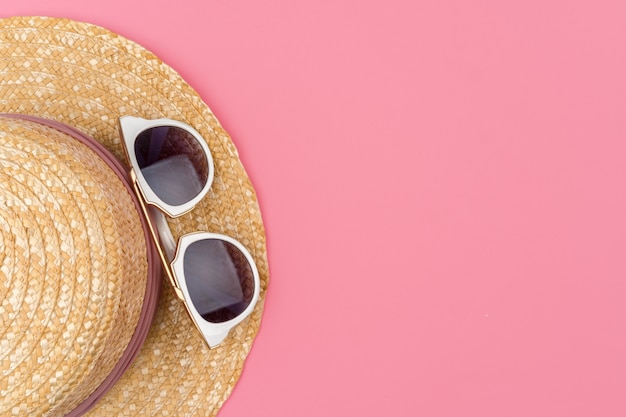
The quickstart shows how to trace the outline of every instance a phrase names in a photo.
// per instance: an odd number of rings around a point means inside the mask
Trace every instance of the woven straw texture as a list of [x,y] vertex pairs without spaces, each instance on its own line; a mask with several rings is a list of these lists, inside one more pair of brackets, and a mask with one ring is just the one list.
[[54,129],[33,122],[0,118],[0,252],[3,257],[0,269],[1,295],[0,317],[1,321],[0,357],[2,373],[0,384],[1,403],[14,415],[64,415],[75,407],[103,382],[122,355],[138,322],[143,301],[147,277],[146,244],[138,211],[127,210],[133,203],[122,182],[91,149]]
[[[195,91],[173,70],[140,46],[100,27],[68,20],[36,17],[0,18],[0,112],[29,114],[55,120],[75,127],[94,138],[125,163],[117,125],[118,118],[123,115],[134,115],[149,119],[166,117],[186,122],[198,130],[207,141],[215,161],[215,180],[207,197],[191,213],[169,222],[175,236],[198,230],[223,233],[240,240],[255,258],[261,278],[261,296],[253,314],[231,331],[225,342],[211,351],[207,348],[188,317],[183,306],[165,280],[155,319],[138,357],[117,383],[87,415],[92,416],[214,416],[240,376],[244,362],[259,328],[268,279],[264,229],[255,193],[228,135]],[[5,409],[5,398],[0,399],[0,415],[64,415],[56,400],[75,394],[53,385],[60,377],[86,366],[105,368],[89,356],[85,362],[79,357],[70,363],[55,357],[49,349],[61,342],[80,344],[85,338],[101,338],[105,335],[82,333],[90,321],[113,320],[116,308],[132,308],[113,294],[103,293],[100,307],[81,310],[68,300],[68,310],[49,317],[39,309],[30,312],[16,306],[12,315],[2,311],[1,333],[13,316],[42,315],[36,319],[43,327],[52,327],[46,322],[62,316],[68,318],[53,325],[65,327],[62,340],[50,342],[50,347],[29,342],[29,335],[0,336],[0,391],[14,391],[20,408]],[[24,225],[20,239],[13,238],[4,227],[0,233],[2,279],[11,284],[11,268],[41,268],[41,256],[60,252],[64,246],[54,236],[80,233],[73,242],[94,253],[91,268],[104,268],[113,262],[141,265],[141,260],[113,259],[95,241],[120,245],[117,235],[93,237],[90,229],[80,229],[64,219],[50,218],[46,223],[50,229],[68,227],[61,232],[36,231],[28,225],[43,222],[27,208],[2,206],[3,197],[0,193],[0,218],[16,217],[13,212],[21,209],[20,219]],[[107,281],[85,282],[94,272],[87,270],[76,275],[83,277],[54,291],[34,282],[15,296],[6,293],[7,285],[1,286],[2,299],[31,299],[35,297],[55,300],[59,297],[82,297],[98,285],[108,289]],[[14,195],[20,183],[37,184],[29,165],[23,165],[9,152],[21,149],[17,139],[5,150],[0,150],[0,159],[20,172],[24,179],[7,173],[4,164],[2,184]],[[47,384],[56,396],[45,398],[25,395],[28,388],[17,388],[15,378],[5,376],[16,360],[22,363],[19,375],[32,385]],[[27,189],[17,201],[27,201],[38,193]],[[41,363],[51,363],[55,374],[45,373]],[[67,386],[69,390],[88,389],[81,383]],[[33,245],[41,246],[38,257],[28,250]],[[49,216],[59,207],[45,201],[52,208],[42,216]],[[33,270],[30,275],[45,276],[48,272]],[[67,165],[76,153],[71,149]],[[95,191],[86,193],[94,201]],[[109,203],[117,197],[101,198]],[[62,268],[54,263],[47,268]],[[73,202],[60,207],[77,206]],[[81,177],[80,184],[90,183]],[[19,350],[22,358],[14,358]],[[67,184],[64,177],[58,184]],[[108,280],[113,278],[105,271]]]

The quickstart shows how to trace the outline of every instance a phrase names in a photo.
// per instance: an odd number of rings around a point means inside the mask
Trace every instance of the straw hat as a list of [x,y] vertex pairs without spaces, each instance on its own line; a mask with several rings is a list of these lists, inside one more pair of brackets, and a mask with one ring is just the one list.
[[[260,324],[268,277],[264,231],[255,193],[230,138],[200,97],[178,74],[140,46],[102,28],[65,19],[34,17],[0,18],[0,113],[30,115],[36,118],[0,117],[0,332],[0,415],[40,415],[137,416],[141,415],[214,416],[235,386]],[[243,243],[254,257],[261,277],[261,295],[253,314],[232,330],[222,345],[209,351],[166,280],[162,280],[133,195],[128,190],[125,161],[117,125],[121,115],[133,115],[149,119],[165,117],[185,122],[198,130],[207,141],[215,162],[215,177],[210,193],[192,212],[169,222],[175,237],[198,230],[228,234]]]

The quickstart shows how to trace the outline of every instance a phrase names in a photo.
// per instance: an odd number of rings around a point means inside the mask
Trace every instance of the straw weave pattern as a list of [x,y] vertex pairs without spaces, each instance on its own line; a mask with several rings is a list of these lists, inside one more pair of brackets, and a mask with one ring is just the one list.
[[[180,120],[194,127],[207,141],[215,162],[215,179],[210,193],[190,214],[169,221],[175,237],[198,230],[227,234],[241,241],[255,258],[261,278],[260,299],[252,315],[232,330],[226,340],[215,349],[209,350],[196,332],[181,303],[165,281],[154,322],[135,363],[87,416],[214,416],[231,392],[242,371],[245,359],[259,329],[269,276],[263,224],[255,192],[231,139],[199,96],[175,71],[142,47],[102,28],[64,19],[18,17],[0,20],[0,112],[24,113],[55,120],[76,127],[97,140],[126,164],[117,126],[119,116],[133,115],[150,119],[164,117]],[[20,335],[0,336],[0,390],[12,390],[20,401],[7,402],[27,408],[49,404],[48,412],[41,415],[60,415],[58,401],[82,397],[84,379],[64,388],[57,386],[52,375],[43,376],[31,384],[48,384],[58,399],[30,398],[16,387],[4,373],[17,362],[24,363],[19,374],[26,379],[32,378],[40,360],[46,363],[51,351],[62,342],[74,344],[78,353],[74,365],[57,365],[73,375],[107,363],[103,352],[90,352],[85,345],[96,339],[110,339],[113,334],[79,335],[76,329],[96,320],[119,322],[117,315],[129,314],[126,301],[102,280],[92,283],[93,272],[109,276],[105,268],[114,266],[109,251],[99,252],[103,242],[112,243],[131,233],[117,228],[105,237],[88,228],[78,228],[65,218],[51,218],[36,232],[32,229],[33,209],[24,204],[37,193],[20,195],[10,189],[16,183],[49,181],[35,178],[30,170],[0,180],[7,185],[15,204],[9,208],[0,196],[0,217],[21,219],[19,239],[0,221],[0,256],[10,258],[2,263],[0,283],[9,282],[9,288],[25,286],[23,280],[13,283],[20,274],[48,274],[61,268],[74,278],[63,287],[51,292],[43,285],[30,289],[31,284],[14,294],[0,284],[0,298],[15,303],[10,314],[3,312],[0,333],[15,315],[34,322],[32,306],[40,304],[40,299],[65,300],[58,314],[40,320],[58,320],[55,326],[66,327],[62,340],[55,340],[36,351],[21,351],[20,346],[32,346]],[[83,271],[70,262],[49,265],[38,258],[58,253],[63,260],[63,245],[89,251],[92,263]],[[130,203],[119,202],[90,211],[101,228],[115,219],[104,212],[130,207]],[[75,298],[90,297],[104,285],[99,300],[105,308],[82,310],[68,303]],[[51,212],[82,209],[73,201],[54,202],[54,198],[40,196]],[[104,178],[85,177],[71,186],[103,183]],[[0,415],[24,415],[4,408],[6,401],[3,397],[0,401]],[[122,333],[132,333],[131,319],[125,317]],[[89,188],[85,193],[92,200],[105,199]],[[36,243],[40,249],[35,259],[28,249]],[[140,264],[141,256],[134,254],[133,264]],[[127,261],[117,256],[118,268]],[[58,240],[72,236],[68,244]],[[15,159],[3,158],[9,165]]]
[[125,209],[132,202],[126,190],[112,171],[87,147],[53,129],[29,121],[0,118],[0,223],[2,227],[2,265],[0,269],[0,282],[4,284],[0,312],[1,323],[0,356],[2,375],[0,379],[0,415],[65,415],[93,391],[104,380],[120,358],[132,335],[125,328],[136,326],[141,308],[147,273],[145,246],[138,214]]

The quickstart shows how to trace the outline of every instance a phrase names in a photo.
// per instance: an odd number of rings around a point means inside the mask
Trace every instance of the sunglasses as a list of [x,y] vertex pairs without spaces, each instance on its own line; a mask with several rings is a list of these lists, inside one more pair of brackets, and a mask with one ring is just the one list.
[[240,242],[226,235],[206,232],[195,232],[184,235],[176,242],[169,227],[166,216],[173,218],[187,214],[208,193],[214,176],[214,164],[208,145],[199,133],[189,125],[170,119],[148,120],[131,116],[123,116],[118,120],[127,156],[132,168],[130,174],[134,189],[139,199],[162,262],[166,274],[176,294],[183,302],[192,320],[210,348],[219,345],[233,328],[251,313],[258,299],[260,284],[258,270],[250,253]]

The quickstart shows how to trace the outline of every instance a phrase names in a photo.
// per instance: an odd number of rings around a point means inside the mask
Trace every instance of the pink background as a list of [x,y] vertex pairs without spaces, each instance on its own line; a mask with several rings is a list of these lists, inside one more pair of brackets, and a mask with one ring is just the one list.
[[150,1],[110,0],[99,2],[22,0],[3,3],[0,15],[48,15],[68,17],[101,25],[145,46],[174,68],[197,90],[231,134],[258,193],[267,229],[271,280],[262,328],[240,381],[219,416],[422,416],[435,417],[626,416],[626,11],[624,1],[382,1],[206,0]]

